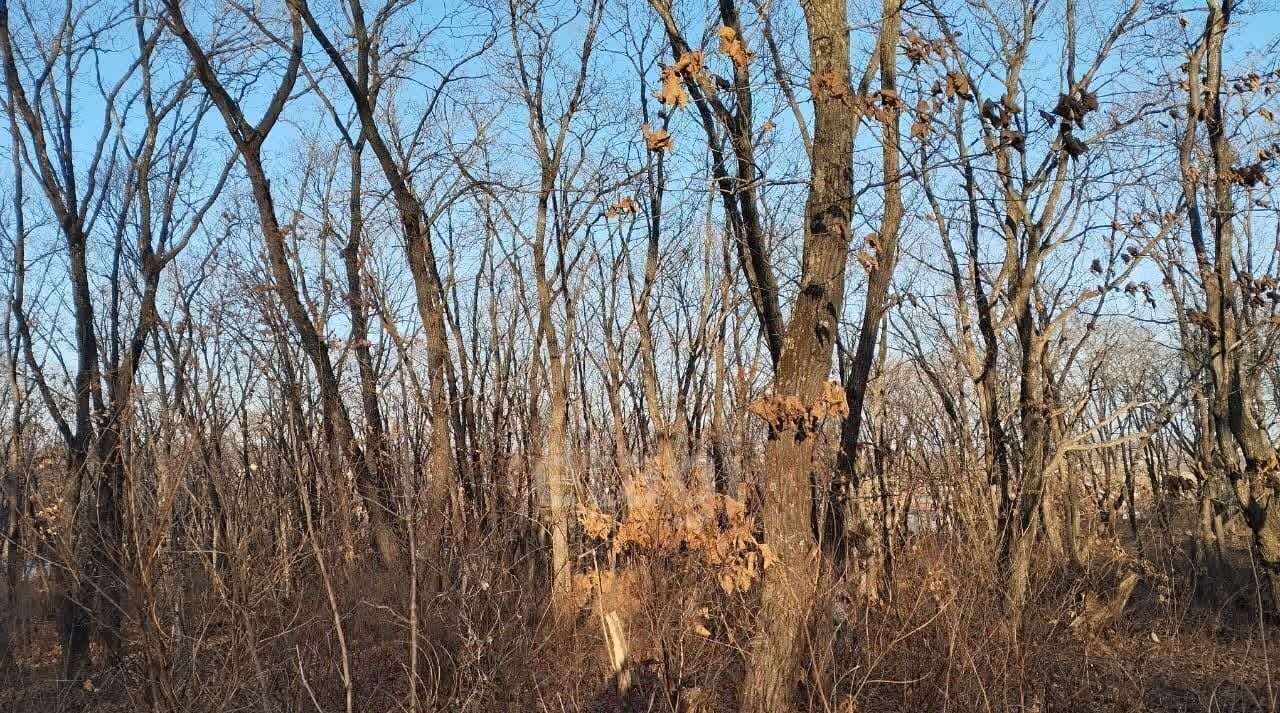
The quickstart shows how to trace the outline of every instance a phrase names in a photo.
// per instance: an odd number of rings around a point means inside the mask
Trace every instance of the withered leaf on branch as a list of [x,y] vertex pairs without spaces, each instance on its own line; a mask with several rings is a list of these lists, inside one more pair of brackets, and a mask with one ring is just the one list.
[[1088,151],[1088,146],[1071,132],[1065,129],[1062,133],[1063,148],[1072,159],[1078,159]]
[[901,108],[901,101],[895,91],[886,89],[855,97],[853,103],[862,113],[871,117],[882,123],[887,123],[895,120],[897,113]]
[[604,211],[605,218],[612,218],[622,216],[635,216],[639,211],[639,203],[633,198],[628,196],[620,199]]
[[704,64],[704,52],[701,50],[691,50],[683,53],[678,59],[676,63],[673,67],[677,72],[684,72],[694,77],[700,76],[705,69]]
[[683,86],[677,69],[673,66],[662,66],[661,73],[661,88],[654,94],[660,104],[678,109],[684,108],[688,104],[689,97]]
[[843,418],[849,415],[849,407],[845,391],[842,385],[828,380],[824,385],[823,394],[819,401],[810,408],[810,416],[815,419],[836,418]]
[[1084,129],[1084,119],[1087,114],[1098,110],[1099,104],[1097,95],[1081,87],[1074,94],[1062,94],[1051,113],[1061,118],[1068,123],[1073,123],[1080,129]]
[[941,90],[949,100],[958,96],[967,99],[972,99],[973,97],[969,81],[966,75],[954,71],[946,73],[944,77],[945,83]]
[[879,265],[878,261],[875,256],[865,249],[860,249],[855,252],[855,257],[863,268],[869,274],[875,272]]
[[782,430],[792,425],[814,427],[820,422],[829,418],[842,418],[848,415],[849,409],[843,386],[835,382],[827,382],[824,386],[823,392],[815,402],[806,406],[797,395],[767,395],[753,401],[748,407],[748,412],[760,418],[776,430]]
[[1010,146],[1020,153],[1025,153],[1025,137],[1022,132],[1006,128],[1001,130],[1001,142],[1006,145]]
[[903,35],[904,52],[913,65],[917,65],[923,62],[928,62],[931,55],[935,55],[940,61],[946,59],[948,50],[945,40],[926,40],[917,30],[910,30]]
[[807,411],[798,396],[777,395],[763,396],[748,405],[748,412],[760,418],[767,423],[780,429],[803,418]]
[[1234,183],[1248,187],[1254,187],[1259,184],[1270,185],[1270,182],[1260,161],[1250,165],[1232,169],[1231,176]]
[[674,65],[669,66],[661,65],[661,87],[655,96],[661,104],[679,109],[686,106],[689,99],[683,81],[695,81],[705,72],[704,61],[704,53],[699,50],[691,50],[683,53]]
[[744,70],[754,58],[754,53],[748,51],[744,43],[732,27],[724,26],[717,33],[720,40],[720,52],[729,57],[735,66],[740,70]]
[[997,110],[995,102],[988,98],[983,100],[980,112],[980,118],[993,124],[999,124],[1000,118],[999,111]]
[[1079,92],[1080,101],[1087,112],[1097,111],[1099,108],[1099,102],[1096,94],[1086,89],[1081,89]]
[[665,129],[652,130],[647,123],[642,125],[642,133],[649,151],[658,153],[665,152],[670,152],[674,150],[674,140]]
[[904,36],[905,46],[905,52],[908,58],[913,64],[917,64],[923,61],[927,61],[929,54],[929,47],[918,32],[914,30],[910,30]]

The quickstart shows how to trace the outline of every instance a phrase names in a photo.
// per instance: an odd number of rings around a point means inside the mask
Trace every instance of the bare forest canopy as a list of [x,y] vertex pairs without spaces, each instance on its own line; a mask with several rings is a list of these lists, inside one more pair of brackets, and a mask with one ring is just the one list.
[[1280,605],[1280,222],[1280,11],[1268,0],[384,0],[0,0],[5,169],[0,170],[0,445],[0,561],[0,707],[7,710],[430,711],[1277,710],[1275,623]]

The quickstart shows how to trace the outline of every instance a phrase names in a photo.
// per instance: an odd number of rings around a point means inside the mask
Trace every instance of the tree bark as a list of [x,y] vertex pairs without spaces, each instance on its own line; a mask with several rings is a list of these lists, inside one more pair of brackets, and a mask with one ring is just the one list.
[[[853,139],[855,116],[848,105],[853,93],[845,0],[809,0],[803,4],[809,41],[814,111],[814,144],[823,148],[813,156],[809,194],[806,205],[800,291],[784,335],[774,382],[776,396],[796,396],[806,406],[817,403],[829,378],[838,322],[843,305],[846,266],[851,236]],[[763,576],[758,631],[750,646],[740,704],[743,711],[779,713],[790,710],[804,654],[803,644],[817,584],[818,556],[810,520],[811,486],[818,438],[811,426],[800,419],[771,428],[764,456],[764,475],[767,481],[761,510],[766,539],[778,560]]]

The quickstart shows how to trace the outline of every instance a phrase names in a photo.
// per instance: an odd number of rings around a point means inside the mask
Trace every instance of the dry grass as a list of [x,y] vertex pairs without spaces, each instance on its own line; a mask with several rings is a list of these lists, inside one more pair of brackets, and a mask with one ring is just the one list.
[[[1198,602],[1178,545],[1121,546],[1101,540],[1079,564],[1041,564],[1032,603],[1016,626],[1001,610],[994,565],[974,548],[937,533],[916,537],[896,554],[895,587],[882,603],[861,603],[839,586],[824,593],[822,606],[840,610],[836,629],[815,628],[814,661],[827,660],[827,677],[801,681],[804,709],[820,711],[1275,711],[1276,647],[1247,596],[1220,607]],[[419,590],[418,695],[422,711],[732,711],[754,609],[753,592],[725,591],[716,572],[688,552],[623,553],[618,566],[634,574],[617,580],[622,590],[587,600],[575,622],[553,621],[532,559],[516,559],[483,540],[452,563],[444,590],[431,592],[436,573],[424,565]],[[92,692],[58,687],[56,635],[45,607],[30,607],[30,633],[0,695],[0,711],[342,711],[341,652],[314,564],[299,554],[290,588],[269,577],[252,577],[233,587],[215,587],[197,566],[168,581],[185,583],[180,628],[146,640],[134,620],[128,656],[118,666],[96,668]],[[338,568],[335,590],[350,659],[356,711],[408,710],[408,577],[351,566]],[[620,613],[628,640],[632,686],[623,696],[613,682],[601,622],[603,608]],[[1138,573],[1138,584],[1119,615],[1092,630],[1075,623],[1086,601],[1106,602],[1125,574]],[[173,705],[155,707],[157,678],[166,680]],[[146,646],[165,646],[164,670],[156,670]]]

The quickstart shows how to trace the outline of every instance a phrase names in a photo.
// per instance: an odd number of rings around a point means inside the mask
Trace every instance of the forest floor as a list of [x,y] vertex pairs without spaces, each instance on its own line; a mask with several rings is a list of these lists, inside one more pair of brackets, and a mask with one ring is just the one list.
[[[1001,618],[990,599],[945,544],[926,537],[900,556],[894,602],[859,608],[830,639],[830,669],[839,672],[828,696],[811,695],[801,703],[802,710],[852,712],[930,711],[1036,713],[1071,711],[1250,713],[1280,711],[1280,624],[1263,619],[1248,561],[1247,539],[1237,529],[1228,548],[1238,578],[1230,595],[1210,607],[1188,584],[1186,546],[1161,543],[1145,528],[1142,548],[1130,534],[1110,552],[1094,552],[1084,568],[1066,566],[1040,577],[1040,588],[1017,628]],[[741,669],[741,643],[749,614],[728,613],[690,644],[660,613],[703,595],[677,591],[662,596],[645,616],[650,631],[633,622],[638,657],[652,674],[636,676],[641,693],[622,700],[611,694],[598,621],[588,612],[570,629],[550,627],[527,608],[528,617],[502,609],[479,639],[448,627],[473,630],[478,623],[461,608],[426,616],[423,669],[451,682],[422,687],[422,711],[668,711],[707,713],[736,710],[733,694]],[[241,633],[225,623],[201,630],[203,661],[191,667],[174,655],[169,678],[183,681],[174,696],[190,711],[345,711],[337,652],[318,594],[295,601],[293,619],[265,619],[259,639],[271,680],[264,683],[246,675]],[[104,712],[151,710],[144,656],[131,649],[122,667],[96,671],[89,685],[69,687],[59,683],[56,631],[49,616],[33,616],[14,671],[0,678],[0,713]],[[356,711],[405,711],[403,638],[367,617],[386,607],[370,601],[369,589],[346,595],[353,603],[346,634]],[[1104,606],[1127,571],[1142,575],[1119,614],[1096,626],[1080,623],[1091,607]],[[642,637],[658,644],[644,650]]]

